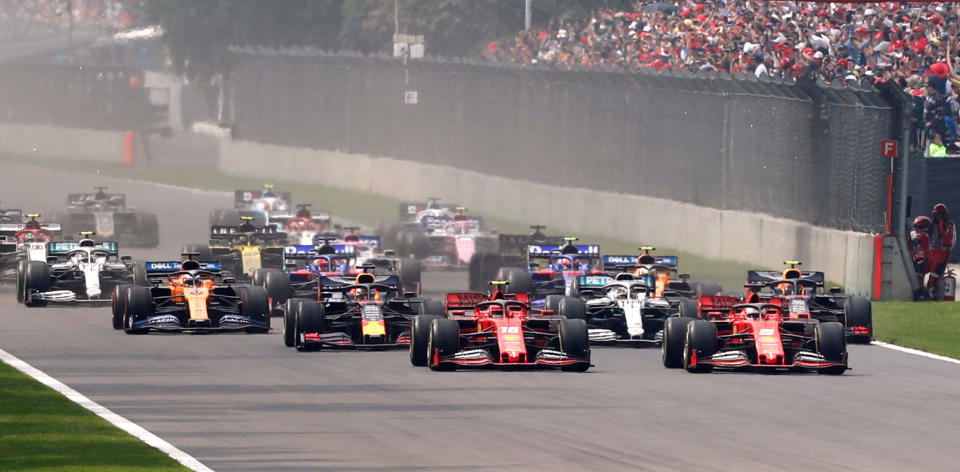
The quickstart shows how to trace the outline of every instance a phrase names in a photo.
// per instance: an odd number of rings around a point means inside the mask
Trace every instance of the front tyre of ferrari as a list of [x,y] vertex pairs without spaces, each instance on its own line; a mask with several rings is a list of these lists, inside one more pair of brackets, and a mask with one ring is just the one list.
[[[559,322],[558,336],[561,350],[569,357],[579,359],[588,359],[589,351],[588,329],[586,321],[582,319],[564,319]],[[584,372],[590,367],[589,362],[584,362],[562,367],[561,370],[566,371]]]
[[[814,329],[814,336],[817,353],[830,361],[837,362],[842,362],[846,353],[846,342],[843,323],[838,322],[824,322],[818,324]],[[818,374],[839,375],[844,373],[847,369],[845,365],[839,365],[817,370]]]
[[683,366],[683,362],[684,346],[686,334],[686,326],[695,319],[693,318],[676,316],[667,318],[664,324],[663,333],[663,340],[661,346],[663,366],[667,368],[679,368]]
[[459,324],[453,320],[442,318],[431,319],[430,328],[430,332],[428,340],[428,364],[431,370],[454,370],[455,364],[445,364],[438,362],[434,357],[435,352],[440,357],[452,355],[459,351]]
[[414,366],[426,366],[430,357],[430,353],[427,346],[431,327],[432,320],[441,318],[439,316],[428,314],[415,316],[411,324],[411,339],[409,349],[410,362]]
[[709,364],[694,363],[694,353],[697,359],[713,355],[716,351],[717,339],[717,332],[716,325],[711,322],[703,320],[695,320],[686,325],[686,332],[683,362],[686,370],[693,373],[705,373],[713,371],[713,366]]

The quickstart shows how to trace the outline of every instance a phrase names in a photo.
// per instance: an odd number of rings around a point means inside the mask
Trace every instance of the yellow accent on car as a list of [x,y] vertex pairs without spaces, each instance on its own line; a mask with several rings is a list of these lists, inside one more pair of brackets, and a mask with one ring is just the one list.
[[385,327],[385,323],[383,320],[375,321],[371,321],[363,320],[361,323],[362,335],[367,336],[383,336],[386,334]]

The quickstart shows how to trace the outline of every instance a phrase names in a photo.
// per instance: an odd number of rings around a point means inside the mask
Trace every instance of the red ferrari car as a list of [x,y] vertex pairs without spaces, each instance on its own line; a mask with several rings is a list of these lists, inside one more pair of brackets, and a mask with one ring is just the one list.
[[665,322],[662,355],[664,366],[670,368],[684,367],[691,372],[709,372],[716,368],[752,370],[785,370],[814,371],[825,374],[839,375],[847,371],[847,354],[843,323],[837,322],[821,322],[807,313],[784,313],[782,300],[772,300],[768,303],[742,303],[739,298],[726,296],[700,296],[699,301],[699,319],[688,317],[671,317]]
[[480,293],[448,293],[444,305],[445,316],[418,315],[413,321],[410,349],[411,363],[415,366],[428,366],[433,370],[453,370],[460,367],[499,366],[508,367],[558,367],[566,371],[585,371],[591,366],[587,327],[583,319],[566,319],[549,310],[531,312],[527,293],[504,294],[505,282],[496,282],[491,296]]

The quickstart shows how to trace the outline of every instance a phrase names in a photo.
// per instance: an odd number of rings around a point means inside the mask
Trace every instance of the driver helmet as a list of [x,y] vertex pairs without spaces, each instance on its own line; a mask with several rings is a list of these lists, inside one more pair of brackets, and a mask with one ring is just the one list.
[[920,230],[928,230],[931,225],[931,219],[926,216],[917,216],[913,221],[913,228]]
[[619,287],[615,292],[615,295],[617,299],[626,299],[628,294],[628,293],[627,289],[623,287]]
[[750,306],[751,307],[745,307],[744,312],[744,313],[747,318],[759,318],[760,314],[760,310],[758,308]]
[[939,217],[940,218],[948,218],[948,210],[946,205],[942,203],[937,203],[933,208],[933,214],[935,218]]
[[330,264],[328,259],[324,258],[319,258],[315,260],[314,265],[317,267],[318,271],[322,271],[324,272],[329,271],[329,268]]

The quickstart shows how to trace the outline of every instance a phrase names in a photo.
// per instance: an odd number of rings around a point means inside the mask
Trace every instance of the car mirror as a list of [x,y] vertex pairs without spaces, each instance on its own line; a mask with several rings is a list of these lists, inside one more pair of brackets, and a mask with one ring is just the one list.
[[232,277],[225,277],[222,279],[225,284],[230,284],[235,283],[235,279]]
[[59,259],[55,256],[50,256],[46,258],[46,262],[49,264],[53,264],[57,262],[58,260]]
[[842,289],[839,287],[831,287],[828,291],[832,294],[837,294],[842,293]]
[[128,262],[132,260],[132,256],[126,255],[120,257],[121,261],[126,262]]
[[417,293],[415,292],[403,292],[403,297],[409,299],[415,298],[417,297]]
[[682,273],[678,275],[678,278],[683,279],[685,280],[690,278],[690,274],[686,273]]

